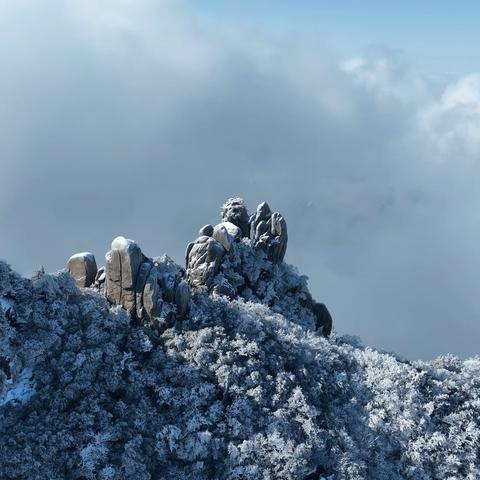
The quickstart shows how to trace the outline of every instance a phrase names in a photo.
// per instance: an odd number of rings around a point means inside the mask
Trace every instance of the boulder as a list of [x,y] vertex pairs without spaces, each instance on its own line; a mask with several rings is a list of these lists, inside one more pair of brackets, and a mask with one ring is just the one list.
[[207,224],[200,229],[199,232],[198,236],[207,236],[211,237],[212,236],[214,231],[214,227],[210,224]]
[[325,304],[317,302],[313,304],[312,310],[314,314],[316,319],[315,323],[316,325],[316,329],[321,331],[324,336],[327,337],[330,335],[332,328],[333,321],[331,316]]
[[69,259],[66,265],[66,270],[75,280],[78,287],[89,287],[94,284],[97,273],[97,266],[95,258],[93,254],[89,252],[83,252],[72,255]]
[[99,268],[95,277],[95,285],[98,286],[99,286],[105,283],[106,279],[106,275],[105,266],[103,266]]
[[[250,217],[250,238],[253,240],[258,240],[267,230],[267,222],[271,216],[271,211],[269,206],[267,202],[261,202],[258,206],[255,214]],[[262,227],[260,232],[258,228],[261,223]]]
[[243,199],[238,197],[228,199],[222,207],[221,212],[222,218],[224,222],[229,222],[237,226],[240,230],[241,236],[245,237],[249,237],[249,217],[246,205]]
[[267,203],[263,202],[258,206],[255,214],[250,219],[250,238],[254,241],[256,246],[264,249],[267,253],[269,259],[275,264],[282,263],[286,252],[288,239],[287,228],[286,222],[281,214],[277,212],[272,213]]
[[277,264],[282,262],[284,258],[286,251],[288,239],[287,231],[287,227],[286,223],[284,219],[279,213],[276,212],[271,215],[270,221],[270,232],[273,239],[270,243],[270,250],[269,254],[273,263]]
[[212,237],[220,243],[228,253],[230,250],[234,240],[223,223],[222,223],[215,226]]
[[151,262],[143,262],[140,267],[138,272],[136,281],[135,285],[136,305],[136,319],[141,320],[144,316],[144,304],[143,300],[144,290],[145,286],[151,270],[153,266]]
[[159,284],[162,291],[162,296],[165,301],[169,303],[175,303],[175,292],[176,286],[180,280],[177,276],[171,272],[163,272],[159,277]]
[[120,304],[122,287],[120,253],[116,250],[111,250],[106,253],[105,258],[106,263],[105,270],[106,274],[105,285],[106,289],[105,294],[108,301],[114,304]]
[[178,318],[185,318],[188,312],[189,303],[191,295],[189,286],[186,281],[182,280],[177,286],[175,292],[175,301],[177,308],[177,314]]
[[161,294],[159,283],[159,273],[156,267],[154,265],[151,269],[145,282],[142,299],[143,303],[143,317],[153,323],[153,319],[160,315],[162,305]]
[[225,221],[216,226],[221,225],[226,229],[228,233],[235,241],[239,241],[242,237],[243,236],[242,231],[239,227],[231,222]]
[[225,248],[215,238],[204,236],[200,236],[196,241],[191,243],[187,248],[187,270],[186,274],[188,283],[192,287],[199,287],[203,285],[209,287],[214,278],[218,272],[225,253]]
[[135,287],[138,271],[145,258],[141,251],[140,247],[132,240],[121,237],[116,237],[112,243],[111,249],[106,255],[106,296],[109,301],[116,304],[121,305],[135,317],[136,293]]

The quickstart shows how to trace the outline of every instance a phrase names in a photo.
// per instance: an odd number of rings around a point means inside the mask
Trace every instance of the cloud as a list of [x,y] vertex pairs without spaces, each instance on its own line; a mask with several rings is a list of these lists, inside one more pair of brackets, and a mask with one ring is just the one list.
[[449,351],[465,355],[478,351],[480,307],[477,303],[478,241],[480,226],[475,214],[478,209],[478,75],[461,78],[445,86],[414,72],[400,55],[388,50],[372,51],[347,62],[332,51],[300,39],[274,37],[239,24],[213,24],[191,13],[186,3],[164,2],[35,1],[0,2],[0,101],[1,183],[0,196],[0,255],[25,274],[41,264],[54,271],[75,251],[93,250],[99,263],[111,240],[119,234],[136,239],[148,255],[169,254],[181,263],[185,246],[204,223],[217,221],[220,204],[231,195],[242,195],[252,208],[265,199],[288,220],[290,243],[286,258],[310,276],[313,294],[327,303],[341,332],[361,335],[365,342],[413,356],[426,357]]
[[471,74],[459,79],[447,87],[439,99],[434,100],[431,105],[419,112],[419,131],[427,135],[430,142],[442,156],[459,154],[463,157],[476,160],[480,151],[480,74]]
[[358,56],[346,59],[340,62],[341,69],[350,75],[354,82],[367,90],[379,100],[387,102],[394,100],[400,101],[403,107],[415,107],[432,93],[433,86],[429,79],[412,70],[400,52],[388,48],[370,47],[364,56]]

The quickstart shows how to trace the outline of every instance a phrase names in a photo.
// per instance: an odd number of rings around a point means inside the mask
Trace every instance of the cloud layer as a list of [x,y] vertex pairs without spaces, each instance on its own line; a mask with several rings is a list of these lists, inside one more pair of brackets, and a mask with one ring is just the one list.
[[313,293],[331,308],[338,331],[360,335],[366,343],[423,358],[450,351],[465,356],[477,353],[480,327],[479,235],[480,76],[473,74],[444,86],[413,72],[397,54],[387,51],[366,52],[365,56],[345,60],[326,48],[299,39],[271,37],[240,25],[214,25],[197,17],[177,2],[124,1],[120,2],[37,2],[0,2],[0,100],[1,183],[0,196],[0,256],[27,275],[41,263],[50,271],[60,268],[71,253],[90,249],[100,258],[118,233],[136,239],[148,255],[167,253],[181,263],[184,247],[202,224],[216,221],[221,203],[231,195],[242,195],[252,208],[265,199],[286,217],[291,235],[287,260],[309,275]]

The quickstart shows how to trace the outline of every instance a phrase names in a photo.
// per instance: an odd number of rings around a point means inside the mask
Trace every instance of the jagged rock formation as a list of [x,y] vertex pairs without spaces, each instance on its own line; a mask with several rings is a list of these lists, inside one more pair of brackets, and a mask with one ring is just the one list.
[[[199,230],[200,237],[188,246],[186,257],[187,276],[192,287],[203,285],[210,287],[214,282],[215,276],[219,273],[221,264],[226,257],[230,262],[238,263],[238,253],[239,245],[243,240],[243,244],[253,250],[262,250],[267,253],[267,258],[274,264],[281,264],[285,255],[288,239],[286,222],[278,212],[272,213],[267,203],[263,202],[258,206],[256,214],[249,217],[247,209],[243,199],[237,197],[227,200],[221,210],[223,221],[215,226],[206,225]],[[217,244],[204,238],[211,237],[223,247],[223,252]],[[241,277],[246,275],[240,264],[238,273]]]
[[315,324],[317,330],[321,330],[324,336],[329,336],[331,332],[332,328],[332,322],[333,324],[332,318],[325,304],[321,303],[315,302],[312,308],[312,310],[315,316]]
[[75,280],[78,287],[89,287],[94,283],[97,273],[97,266],[94,255],[89,252],[83,252],[71,256],[67,262],[66,269]]
[[212,225],[208,224],[207,224],[199,230],[198,237],[207,236],[207,237],[211,237],[212,236],[214,231],[214,227]]
[[186,281],[182,280],[178,284],[175,290],[175,303],[177,307],[177,317],[181,319],[185,318],[188,313],[188,308],[191,296],[190,289]]
[[[175,266],[172,270],[172,263],[168,257],[157,259],[151,259],[145,256],[138,245],[132,240],[120,236],[113,240],[110,251],[105,255],[106,266],[96,271],[96,264],[93,254],[77,254],[72,256],[68,264],[76,266],[76,271],[71,267],[66,269],[75,279],[79,287],[92,286],[104,294],[110,303],[121,306],[130,313],[131,318],[137,325],[145,323],[158,330],[165,325],[165,319],[184,318],[188,313],[190,297],[190,289],[188,285],[182,278],[184,274],[181,269]],[[91,264],[95,264],[95,272],[91,272],[86,283],[81,276],[72,274],[82,270],[78,264],[82,265],[86,264],[85,257]]]
[[187,278],[189,284],[193,287],[210,286],[218,272],[225,253],[224,247],[214,238],[206,236],[200,236],[196,241],[189,244],[187,248],[186,256]]
[[250,238],[254,240],[256,245],[264,249],[267,253],[269,259],[276,264],[282,262],[286,252],[288,238],[287,231],[287,226],[283,217],[277,212],[272,213],[267,203],[263,202],[257,207],[257,211],[250,219]]
[[250,216],[243,200],[237,197],[227,200],[221,210],[223,221],[216,225],[206,225],[199,230],[199,237],[186,248],[186,279],[193,290],[202,289],[232,298],[242,297],[247,300],[261,301],[270,305],[286,303],[281,299],[289,298],[294,291],[304,309],[312,315],[312,325],[327,337],[331,331],[331,317],[324,305],[320,320],[313,309],[314,302],[305,283],[289,285],[290,290],[288,294],[284,283],[279,282],[273,287],[279,271],[284,270],[283,260],[286,252],[288,239],[286,222],[280,213],[272,211],[265,201],[257,207],[256,213]]
[[235,225],[239,228],[241,232],[241,236],[245,237],[249,237],[249,223],[250,221],[246,205],[243,199],[236,197],[234,198],[228,199],[222,207],[221,212],[222,218],[224,222],[228,222]]
[[142,252],[140,248],[133,240],[117,237],[112,243],[112,248],[106,255],[106,282],[105,293],[108,300],[112,303],[123,306],[130,314],[136,323],[145,322],[158,329],[162,323],[162,317],[171,319],[173,314],[177,312],[179,317],[184,317],[188,311],[190,296],[188,285],[182,279],[183,273],[178,269],[173,272],[165,269],[162,261],[147,258]]
[[106,297],[112,303],[122,305],[134,317],[136,317],[136,282],[139,270],[145,258],[141,251],[140,247],[132,240],[121,237],[117,237],[112,241],[111,250],[105,255],[106,265]]
[[95,259],[92,253],[82,253],[71,256],[66,269],[75,279],[79,287],[93,287],[104,294],[111,304],[121,305],[128,311],[136,324],[145,323],[158,330],[176,319],[186,318],[192,291],[206,291],[233,298],[241,297],[247,300],[259,301],[281,309],[293,295],[298,297],[300,308],[308,312],[301,312],[301,318],[310,318],[308,325],[327,336],[331,333],[331,317],[324,304],[315,304],[303,279],[300,283],[298,277],[286,276],[295,279],[293,284],[278,281],[278,270],[284,270],[283,262],[288,240],[286,222],[278,212],[272,212],[266,202],[260,203],[255,214],[249,217],[245,202],[238,197],[227,200],[221,211],[223,221],[216,225],[206,225],[199,230],[199,237],[188,245],[185,256],[186,270],[176,268],[174,272],[164,271],[161,263],[145,256],[138,245],[134,241],[120,236],[114,239],[105,257],[106,265],[97,271]]

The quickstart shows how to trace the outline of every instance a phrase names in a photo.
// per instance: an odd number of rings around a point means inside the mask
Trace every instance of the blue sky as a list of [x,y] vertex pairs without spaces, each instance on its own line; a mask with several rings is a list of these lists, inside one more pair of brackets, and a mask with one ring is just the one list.
[[294,1],[276,0],[244,1],[196,0],[190,2],[191,8],[208,17],[235,22],[242,21],[266,30],[316,38],[322,43],[326,42],[346,55],[355,55],[372,46],[386,47],[403,52],[410,62],[425,73],[441,77],[465,74],[480,70],[480,2],[462,0],[456,1],[429,0],[417,1],[337,1],[305,0]]

